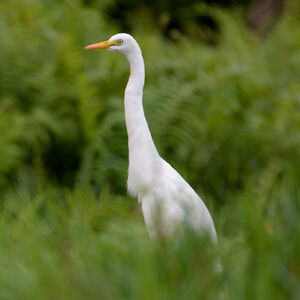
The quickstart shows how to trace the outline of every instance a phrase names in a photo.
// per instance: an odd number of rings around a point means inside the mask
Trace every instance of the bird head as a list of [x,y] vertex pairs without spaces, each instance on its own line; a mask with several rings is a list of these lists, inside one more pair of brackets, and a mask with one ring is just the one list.
[[87,50],[94,49],[103,49],[114,52],[118,52],[126,55],[129,52],[134,48],[136,48],[137,44],[137,43],[134,38],[130,35],[125,33],[119,33],[117,34],[112,36],[109,40],[102,42],[96,43],[87,46],[83,48]]

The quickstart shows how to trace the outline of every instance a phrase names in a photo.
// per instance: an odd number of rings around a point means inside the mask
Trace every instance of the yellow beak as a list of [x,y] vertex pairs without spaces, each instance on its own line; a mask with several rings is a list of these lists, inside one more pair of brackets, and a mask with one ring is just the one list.
[[94,49],[107,49],[111,46],[115,44],[115,41],[111,40],[109,40],[107,41],[101,42],[89,45],[83,48],[87,50]]

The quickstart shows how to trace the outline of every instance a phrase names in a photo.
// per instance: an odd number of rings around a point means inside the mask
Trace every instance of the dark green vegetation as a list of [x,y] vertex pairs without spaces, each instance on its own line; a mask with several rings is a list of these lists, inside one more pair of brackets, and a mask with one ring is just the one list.
[[137,200],[126,196],[127,142],[123,112],[123,93],[128,75],[128,66],[124,57],[115,53],[82,51],[83,45],[107,39],[119,30],[101,14],[109,1],[92,1],[88,5],[73,1],[10,0],[0,2],[0,252],[0,299],[217,299],[221,293],[227,293],[230,299],[300,299],[300,187],[300,30],[299,5],[294,5],[283,17],[266,40],[262,41],[245,28],[239,13],[207,8],[221,26],[218,46],[211,47],[196,40],[181,39],[176,43],[164,39],[149,17],[146,22],[136,15],[136,29],[133,33],[142,47],[146,65],[145,110],[154,139],[161,155],[175,167],[202,197],[212,213],[219,237],[220,248],[216,250],[221,257],[224,270],[222,275],[214,274],[209,266],[215,254],[206,243],[188,234],[180,245],[149,242]]

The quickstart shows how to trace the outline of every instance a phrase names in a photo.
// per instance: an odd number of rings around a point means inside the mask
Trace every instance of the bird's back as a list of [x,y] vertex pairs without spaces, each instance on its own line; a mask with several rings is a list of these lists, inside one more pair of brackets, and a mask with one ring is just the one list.
[[209,235],[214,243],[217,241],[216,232],[212,218],[208,210],[203,202],[197,194],[175,169],[170,166],[165,160],[161,159],[158,174],[153,175],[154,181],[146,194],[140,196],[142,203],[142,207],[146,224],[150,231],[158,230],[165,235],[170,235],[180,226],[185,225],[189,226],[194,230],[200,233]]

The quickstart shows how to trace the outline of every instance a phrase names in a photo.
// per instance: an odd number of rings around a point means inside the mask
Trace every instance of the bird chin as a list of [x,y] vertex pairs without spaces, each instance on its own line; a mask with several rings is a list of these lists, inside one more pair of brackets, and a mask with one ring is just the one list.
[[106,50],[112,52],[118,52],[116,49],[112,48],[108,48],[104,50]]

